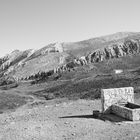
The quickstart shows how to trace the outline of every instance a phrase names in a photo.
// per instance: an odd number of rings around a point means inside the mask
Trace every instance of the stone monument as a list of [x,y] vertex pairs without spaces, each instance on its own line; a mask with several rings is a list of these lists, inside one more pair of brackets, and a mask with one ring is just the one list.
[[102,109],[102,113],[104,114],[108,113],[112,113],[129,120],[134,121],[140,121],[140,105],[134,103],[134,91],[133,87],[124,87],[122,88],[118,88],[106,89],[102,89],[101,94]]
[[101,95],[102,109],[102,113],[109,113],[110,111],[110,109],[111,105],[115,104],[119,104],[129,102],[134,103],[134,91],[133,87],[122,87],[124,88],[119,88],[103,89],[101,91]]

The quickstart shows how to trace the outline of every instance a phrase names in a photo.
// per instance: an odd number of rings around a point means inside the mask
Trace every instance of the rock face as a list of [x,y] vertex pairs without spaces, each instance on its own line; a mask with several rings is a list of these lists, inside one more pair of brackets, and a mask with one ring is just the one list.
[[79,58],[75,59],[71,62],[68,63],[60,68],[59,69],[58,71],[62,71],[69,70],[74,67],[80,65],[85,65],[89,63],[95,63],[100,62],[105,60],[109,60],[109,59],[122,57],[128,55],[132,55],[139,54],[140,52],[140,39],[135,39],[137,40],[132,39],[134,40],[126,40],[123,42],[110,44],[109,46],[102,48],[104,49],[99,49],[95,50],[87,55],[88,56],[83,56]]
[[30,49],[31,50],[21,51],[17,50],[6,56],[2,58],[0,58],[0,74],[3,73],[4,75],[8,75],[20,80],[21,79],[27,79],[32,76],[32,77],[40,73],[40,74],[44,72],[47,73],[60,73],[66,71],[70,71],[74,69],[75,67],[80,66],[86,65],[90,63],[96,63],[114,58],[116,58],[138,54],[140,53],[140,33],[119,33],[115,34],[98,38],[91,39],[83,41],[71,43],[56,43],[50,44],[38,50],[34,50]]
[[127,40],[123,42],[119,43],[115,43],[108,46],[100,50],[100,49],[94,51],[86,56],[86,60],[89,62],[93,63],[95,62],[99,62],[109,59],[114,58],[118,58],[123,56],[136,54],[140,53],[140,38],[138,41],[138,39],[136,40]]

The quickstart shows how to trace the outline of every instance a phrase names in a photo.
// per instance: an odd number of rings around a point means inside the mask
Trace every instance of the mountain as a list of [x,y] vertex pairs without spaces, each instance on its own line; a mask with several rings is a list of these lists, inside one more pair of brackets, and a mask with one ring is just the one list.
[[109,62],[110,60],[117,61],[120,59],[118,58],[125,58],[121,61],[123,62],[126,58],[124,57],[130,57],[135,56],[139,57],[140,51],[140,33],[138,32],[120,32],[115,34],[94,38],[82,41],[76,42],[64,43],[66,42],[60,43],[53,43],[46,46],[38,50],[34,50],[30,49],[24,51],[16,50],[9,54],[1,58],[0,59],[0,73],[1,77],[5,76],[9,76],[14,78],[16,80],[21,80],[33,78],[44,73],[46,73],[47,74],[43,76],[49,76],[56,73],[61,73],[65,71],[70,71],[80,66],[86,65],[95,64],[108,61]]

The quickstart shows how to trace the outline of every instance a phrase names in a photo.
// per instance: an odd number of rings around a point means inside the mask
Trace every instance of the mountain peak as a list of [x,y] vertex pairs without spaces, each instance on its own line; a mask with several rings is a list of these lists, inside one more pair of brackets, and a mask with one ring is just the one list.
[[112,34],[99,37],[100,38],[106,40],[104,41],[109,41],[122,39],[127,37],[136,35],[140,35],[140,33],[138,32],[118,32],[113,34]]

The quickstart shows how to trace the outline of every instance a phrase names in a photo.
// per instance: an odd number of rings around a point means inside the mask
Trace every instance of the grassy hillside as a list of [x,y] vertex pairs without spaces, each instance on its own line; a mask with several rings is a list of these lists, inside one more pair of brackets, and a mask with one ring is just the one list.
[[[43,86],[43,88],[31,94],[36,96],[39,97],[44,97],[46,98],[50,96],[54,98],[63,98],[65,97],[71,99],[77,99],[81,98],[92,99],[100,98],[100,92],[102,88],[109,88],[122,87],[133,86],[137,95],[135,96],[139,96],[138,91],[139,93],[140,87],[140,64],[139,66],[140,55],[136,55],[138,56],[129,57],[125,57],[111,60],[94,64],[83,66],[77,68],[73,71],[67,72],[62,73],[60,77],[57,81],[51,79],[51,77],[50,76],[51,82],[49,79],[44,83],[41,82],[36,85],[41,86]],[[119,74],[115,74],[114,71],[116,69],[122,69],[123,73]],[[45,87],[45,89],[43,85],[47,85]]]

